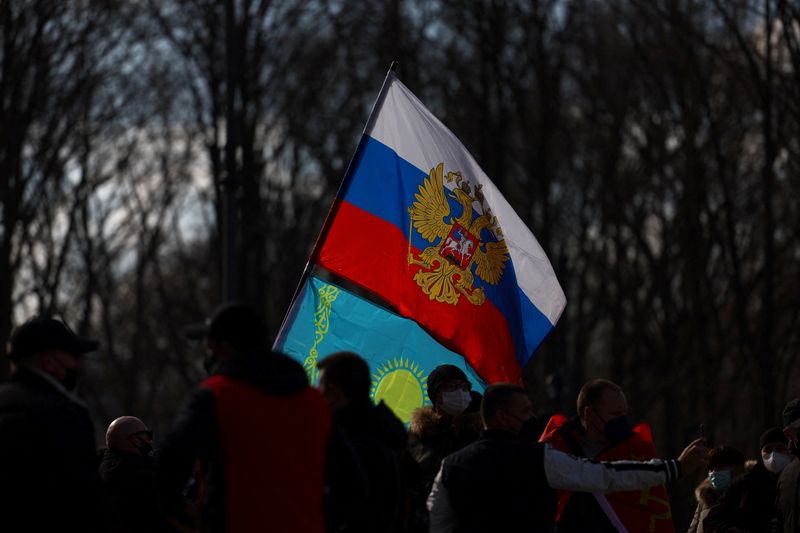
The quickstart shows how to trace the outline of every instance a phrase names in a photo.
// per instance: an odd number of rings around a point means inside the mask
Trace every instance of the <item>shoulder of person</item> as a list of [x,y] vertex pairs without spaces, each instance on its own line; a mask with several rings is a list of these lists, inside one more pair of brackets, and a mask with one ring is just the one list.
[[452,428],[455,433],[460,434],[479,435],[483,427],[481,416],[479,412],[466,412],[453,418],[452,424]]
[[447,427],[442,416],[436,412],[431,406],[426,406],[417,409],[412,412],[410,419],[409,434],[414,437],[421,438],[436,433],[442,433],[446,431]]
[[703,479],[697,486],[694,491],[696,500],[700,503],[706,506],[711,506],[718,500],[719,494],[717,490],[712,487],[708,479]]
[[778,486],[797,483],[800,476],[800,458],[795,457],[783,470],[778,479]]
[[376,422],[384,441],[391,446],[400,448],[404,448],[407,438],[407,432],[404,424],[385,403],[382,401],[377,404],[373,410]]

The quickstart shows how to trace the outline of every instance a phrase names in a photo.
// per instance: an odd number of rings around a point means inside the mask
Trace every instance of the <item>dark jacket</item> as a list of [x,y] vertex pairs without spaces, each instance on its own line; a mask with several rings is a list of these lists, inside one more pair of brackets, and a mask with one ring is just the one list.
[[368,401],[363,404],[352,404],[334,413],[334,423],[350,443],[366,475],[368,494],[365,504],[358,513],[359,523],[346,530],[378,533],[399,531],[403,520],[403,505],[406,488],[406,483],[403,462],[407,439],[404,425],[383,402],[376,406]]
[[330,413],[320,393],[310,387],[302,367],[288,357],[272,353],[235,356],[221,364],[215,374],[201,384],[177,418],[173,429],[161,447],[157,462],[159,497],[167,513],[177,513],[182,505],[182,490],[198,464],[200,473],[199,506],[205,527],[214,532],[262,531],[267,524],[277,531],[313,533],[324,529],[322,508],[325,477],[325,452],[331,429]]
[[773,533],[800,533],[800,483],[798,483],[800,476],[800,460],[796,457],[790,464],[785,467],[779,478],[777,485],[776,513],[775,522],[773,529]]
[[422,470],[423,483],[423,491],[425,498],[430,491],[434,478],[439,470],[444,457],[462,448],[478,439],[482,428],[480,414],[477,410],[469,409],[464,413],[451,419],[438,414],[432,407],[423,407],[413,412],[410,420],[409,437],[409,451]]
[[758,461],[749,471],[736,478],[724,492],[718,501],[710,509],[703,523],[703,533],[743,532],[756,533],[769,532],[774,515],[774,505],[776,494],[776,480],[771,477],[761,461]]
[[102,500],[104,504],[106,531],[110,533],[156,532],[171,531],[158,511],[156,493],[156,484],[154,458],[133,453],[105,450],[99,470],[102,487]]
[[7,383],[0,385],[0,496],[0,514],[3,531],[96,531],[99,518],[97,500],[98,477],[93,426],[86,408],[80,401],[57,388],[45,378],[31,370],[20,368]]
[[442,483],[446,487],[454,513],[458,516],[457,533],[497,531],[510,532],[520,531],[535,532],[552,532],[557,500],[556,492],[548,486],[544,469],[544,445],[532,444],[503,431],[485,429],[479,440],[446,458],[442,467]]

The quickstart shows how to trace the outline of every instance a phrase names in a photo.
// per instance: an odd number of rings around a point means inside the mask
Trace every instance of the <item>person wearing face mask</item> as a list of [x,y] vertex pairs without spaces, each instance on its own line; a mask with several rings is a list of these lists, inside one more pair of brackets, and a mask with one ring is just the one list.
[[691,523],[687,533],[705,533],[705,520],[713,506],[717,504],[734,479],[745,470],[745,457],[740,451],[732,447],[723,445],[711,449],[708,456],[708,477],[696,487],[695,493],[698,503]]
[[792,459],[787,448],[788,440],[780,428],[775,427],[767,430],[760,436],[760,459],[746,472],[732,481],[727,489],[722,494],[716,504],[712,506],[703,522],[702,531],[706,533],[748,532],[756,533],[769,531],[775,515],[774,506],[776,495],[776,485],[778,477]]
[[465,533],[495,531],[524,531],[540,533],[554,533],[558,490],[601,492],[635,490],[662,484],[703,463],[707,451],[701,438],[692,442],[677,460],[665,460],[600,462],[577,457],[560,451],[548,444],[531,442],[519,436],[523,428],[533,415],[532,405],[525,389],[514,384],[500,383],[486,389],[481,408],[484,429],[478,440],[444,459],[428,500],[431,533]]
[[783,411],[783,421],[784,427],[783,431],[789,442],[789,450],[793,457],[789,464],[782,470],[777,483],[776,514],[772,529],[773,533],[800,533],[800,462],[797,458],[800,453],[797,448],[800,443],[800,399],[794,399],[787,403]]
[[153,439],[153,433],[140,419],[130,416],[116,418],[109,426],[105,438],[106,446],[99,470],[106,521],[106,531],[113,533],[122,533],[148,531],[157,532],[170,531],[167,522],[161,517],[157,507]]
[[8,353],[12,372],[10,380],[0,386],[0,508],[4,531],[96,531],[99,526],[97,460],[93,427],[87,407],[74,392],[85,354],[96,350],[99,346],[96,341],[78,336],[62,322],[50,317],[40,316],[27,321],[12,332]]
[[[587,382],[580,390],[577,400],[577,415],[570,420],[560,414],[552,415],[540,439],[557,449],[581,457],[605,461],[653,459],[657,456],[650,428],[644,422],[632,428],[627,418],[628,406],[625,394],[617,384],[609,380],[598,378]],[[655,533],[673,533],[674,529],[666,488],[659,486],[640,491],[621,492],[609,494],[563,491],[559,495],[557,518],[559,532],[616,532],[624,527],[629,531],[649,531],[652,523]]]
[[481,423],[479,410],[481,395],[471,390],[472,386],[463,370],[453,365],[440,365],[429,374],[427,381],[427,394],[433,406],[418,409],[412,413],[409,430],[409,449],[412,456],[420,466],[422,473],[422,492],[426,497],[430,490],[435,476],[444,457],[464,447],[477,439],[481,430]]

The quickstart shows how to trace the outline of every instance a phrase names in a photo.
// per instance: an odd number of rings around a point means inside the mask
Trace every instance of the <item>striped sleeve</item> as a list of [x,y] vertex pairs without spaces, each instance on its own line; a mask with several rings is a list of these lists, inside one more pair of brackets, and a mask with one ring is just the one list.
[[622,461],[604,462],[587,459],[578,458],[545,445],[544,456],[544,468],[548,483],[554,489],[584,492],[606,492],[635,490],[663,484],[681,477],[680,466],[677,460]]

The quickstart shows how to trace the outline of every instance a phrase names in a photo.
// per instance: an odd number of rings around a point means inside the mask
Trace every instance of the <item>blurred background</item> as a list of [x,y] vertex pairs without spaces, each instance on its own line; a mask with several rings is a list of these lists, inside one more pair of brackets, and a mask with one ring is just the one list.
[[[90,356],[82,389],[101,428],[121,413],[138,415],[159,432],[165,430],[185,394],[202,377],[201,350],[180,338],[181,326],[200,319],[228,293],[260,308],[276,333],[391,60],[399,60],[398,77],[464,142],[546,249],[569,300],[564,315],[525,373],[539,413],[574,412],[578,388],[589,378],[603,376],[618,382],[627,392],[633,420],[650,422],[661,455],[674,455],[705,426],[713,444],[730,443],[755,458],[759,433],[779,421],[783,403],[800,392],[798,377],[800,245],[800,4],[784,0],[585,0],[581,1],[423,0],[28,0],[1,0],[0,17],[0,340],[6,340],[12,327],[38,311],[61,315],[76,331],[102,340],[102,351]],[[673,486],[673,512],[680,530],[688,521],[694,479]]]

